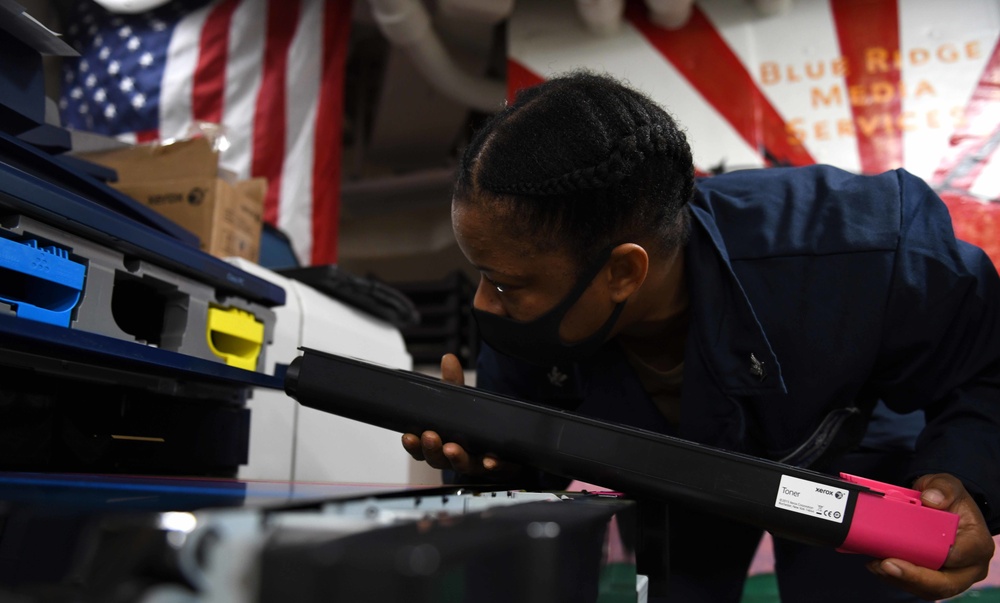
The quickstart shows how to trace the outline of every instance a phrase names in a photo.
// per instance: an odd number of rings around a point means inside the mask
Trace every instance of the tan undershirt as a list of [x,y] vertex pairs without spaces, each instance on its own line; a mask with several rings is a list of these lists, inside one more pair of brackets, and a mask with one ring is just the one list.
[[633,368],[643,388],[661,413],[671,425],[678,426],[680,419],[680,400],[683,377],[683,361],[672,368],[662,371],[648,364],[636,355],[623,347],[626,357]]
[[[621,347],[646,393],[669,423],[675,427],[681,424],[681,386],[684,381],[684,345],[691,319],[690,314],[686,308],[659,330],[656,340],[622,341]],[[634,352],[637,347],[642,354]]]

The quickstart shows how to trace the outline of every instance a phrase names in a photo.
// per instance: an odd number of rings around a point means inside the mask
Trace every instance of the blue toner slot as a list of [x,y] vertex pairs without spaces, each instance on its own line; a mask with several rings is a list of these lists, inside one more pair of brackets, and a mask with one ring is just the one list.
[[37,240],[15,241],[0,236],[0,301],[10,305],[18,317],[64,327],[69,326],[73,309],[80,300],[84,282],[85,266],[70,259],[67,250],[54,246],[39,247]]

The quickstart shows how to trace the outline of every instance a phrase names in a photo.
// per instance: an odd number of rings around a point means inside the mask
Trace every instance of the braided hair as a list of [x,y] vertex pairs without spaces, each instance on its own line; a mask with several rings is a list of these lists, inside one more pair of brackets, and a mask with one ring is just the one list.
[[461,156],[454,196],[455,203],[474,203],[511,233],[526,233],[539,249],[567,248],[585,265],[610,244],[646,239],[659,243],[665,252],[685,243],[687,228],[686,205],[694,190],[693,160],[686,137],[672,117],[648,97],[608,76],[578,70],[521,91],[513,102],[487,120],[473,137]]

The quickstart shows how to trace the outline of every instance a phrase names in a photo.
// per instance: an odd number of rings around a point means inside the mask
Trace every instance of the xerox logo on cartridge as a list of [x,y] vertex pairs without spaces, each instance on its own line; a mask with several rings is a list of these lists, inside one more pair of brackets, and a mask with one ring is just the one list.
[[847,501],[846,490],[786,475],[782,475],[776,494],[775,506],[782,509],[819,518],[837,523],[842,523],[845,513]]

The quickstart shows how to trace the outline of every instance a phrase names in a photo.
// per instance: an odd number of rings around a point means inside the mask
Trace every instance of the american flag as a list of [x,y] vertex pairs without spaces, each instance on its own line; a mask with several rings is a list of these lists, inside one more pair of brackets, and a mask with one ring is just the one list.
[[137,142],[186,138],[201,124],[220,124],[229,146],[221,150],[220,165],[241,178],[264,177],[268,182],[264,218],[289,236],[301,264],[328,264],[336,261],[344,69],[351,19],[351,0],[177,0],[141,14],[114,14],[90,0],[77,0],[64,37],[81,55],[63,62],[60,110],[63,126]]

